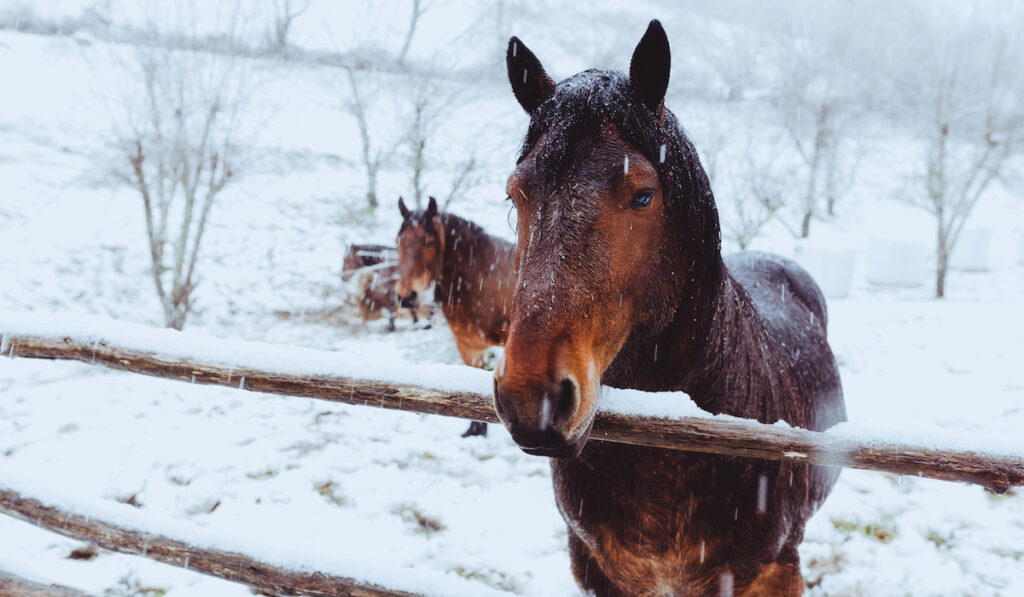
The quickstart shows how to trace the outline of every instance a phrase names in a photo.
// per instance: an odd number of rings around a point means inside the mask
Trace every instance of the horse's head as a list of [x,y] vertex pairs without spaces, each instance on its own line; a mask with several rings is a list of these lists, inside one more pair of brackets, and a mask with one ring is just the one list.
[[507,192],[518,212],[517,278],[504,361],[495,373],[495,409],[517,443],[528,453],[564,457],[577,456],[588,438],[596,410],[602,377],[627,343],[654,337],[675,315],[681,292],[690,283],[690,258],[701,258],[685,248],[692,228],[712,227],[717,239],[717,219],[693,205],[713,199],[687,196],[707,187],[707,180],[687,139],[663,104],[671,68],[667,36],[658,21],[653,21],[632,55],[629,76],[609,71],[587,70],[556,85],[530,50],[513,36],[507,54],[508,75],[516,98],[530,116],[530,123],[517,166],[508,181]]
[[423,293],[433,282],[439,269],[445,241],[444,227],[438,212],[436,200],[431,196],[426,210],[411,211],[406,206],[403,199],[399,198],[398,206],[403,217],[403,221],[397,237],[399,259],[398,276],[396,291],[400,298],[407,299],[415,293]]

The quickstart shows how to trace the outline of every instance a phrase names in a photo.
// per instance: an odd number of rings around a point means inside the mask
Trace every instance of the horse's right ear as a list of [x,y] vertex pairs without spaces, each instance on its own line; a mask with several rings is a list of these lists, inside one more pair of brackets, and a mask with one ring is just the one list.
[[507,72],[515,97],[526,112],[531,115],[553,92],[555,85],[554,81],[550,78],[537,58],[517,37],[513,36],[509,42],[506,56]]
[[404,203],[404,199],[400,196],[398,202],[398,207],[403,219],[408,219],[410,211]]

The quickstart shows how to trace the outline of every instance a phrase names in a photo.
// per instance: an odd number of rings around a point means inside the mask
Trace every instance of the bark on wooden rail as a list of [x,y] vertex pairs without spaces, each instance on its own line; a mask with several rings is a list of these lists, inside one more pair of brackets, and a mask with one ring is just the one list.
[[87,593],[71,588],[59,585],[40,583],[21,578],[0,570],[0,594],[4,597],[93,597]]
[[[592,439],[705,453],[874,470],[898,474],[977,484],[1000,493],[1013,486],[1024,485],[1024,456],[996,454],[980,450],[940,450],[895,439],[877,443],[862,442],[832,434],[761,424],[755,421],[698,417],[667,419],[626,416],[603,412],[596,417]],[[491,422],[498,422],[490,397],[474,393],[441,391],[413,385],[390,383],[377,380],[294,374],[256,370],[226,363],[196,362],[187,356],[141,351],[101,342],[88,342],[69,337],[42,337],[6,334],[4,353],[14,357],[73,360],[103,365],[109,368],[196,383],[219,385],[288,396],[295,396]]]
[[[258,561],[247,555],[190,545],[183,541],[156,535],[79,515],[69,514],[63,510],[5,488],[0,488],[0,512],[73,539],[86,541],[108,550],[139,556],[250,586],[272,595],[296,595],[330,597],[415,597],[414,593],[391,590],[351,578],[290,570]],[[15,577],[6,578],[0,572],[0,595],[55,595],[63,597],[88,597],[83,593],[62,587],[19,583]]]

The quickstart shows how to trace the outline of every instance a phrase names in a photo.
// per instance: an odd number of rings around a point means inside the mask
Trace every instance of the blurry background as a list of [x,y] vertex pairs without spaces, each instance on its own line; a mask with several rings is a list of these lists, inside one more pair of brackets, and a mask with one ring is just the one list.
[[[831,342],[840,362],[851,419],[905,429],[936,424],[982,436],[1015,435],[1024,421],[1024,324],[1019,312],[1024,286],[1024,6],[1019,2],[752,1],[658,2],[483,0],[158,2],[2,0],[0,9],[0,309],[81,312],[244,338],[293,343],[392,360],[461,362],[440,316],[429,330],[403,319],[392,335],[383,321],[361,322],[339,269],[349,243],[393,243],[400,221],[396,199],[425,206],[427,197],[511,240],[516,216],[503,191],[528,120],[508,89],[503,57],[509,35],[522,37],[557,81],[589,67],[624,69],[650,18],[661,18],[673,47],[672,75],[667,102],[699,149],[719,206],[725,250],[759,249],[794,257],[812,272],[829,297]],[[545,462],[522,455],[499,428],[486,439],[457,440],[460,422],[261,397],[257,403],[225,390],[130,379],[75,364],[0,363],[0,467],[72,478],[82,492],[132,502],[225,530],[269,523],[283,539],[319,520],[301,541],[345,553],[329,529],[369,523],[382,544],[355,554],[440,571],[525,595],[573,593],[562,528],[551,501]],[[847,471],[823,513],[812,519],[802,554],[811,595],[1009,595],[1024,592],[1024,497],[991,497],[978,488]],[[234,587],[127,557],[104,554],[69,560],[74,543],[0,519],[0,564],[105,594],[228,594]]]

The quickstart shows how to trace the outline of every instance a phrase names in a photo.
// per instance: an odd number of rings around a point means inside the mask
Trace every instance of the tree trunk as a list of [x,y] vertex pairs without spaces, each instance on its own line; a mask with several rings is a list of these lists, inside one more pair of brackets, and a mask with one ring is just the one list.
[[809,237],[809,230],[810,224],[812,217],[813,213],[809,210],[804,212],[801,225],[801,238],[805,238],[805,239]]
[[936,285],[935,298],[943,298],[945,293],[944,290],[946,277],[948,266],[948,252],[941,240],[937,252]]

